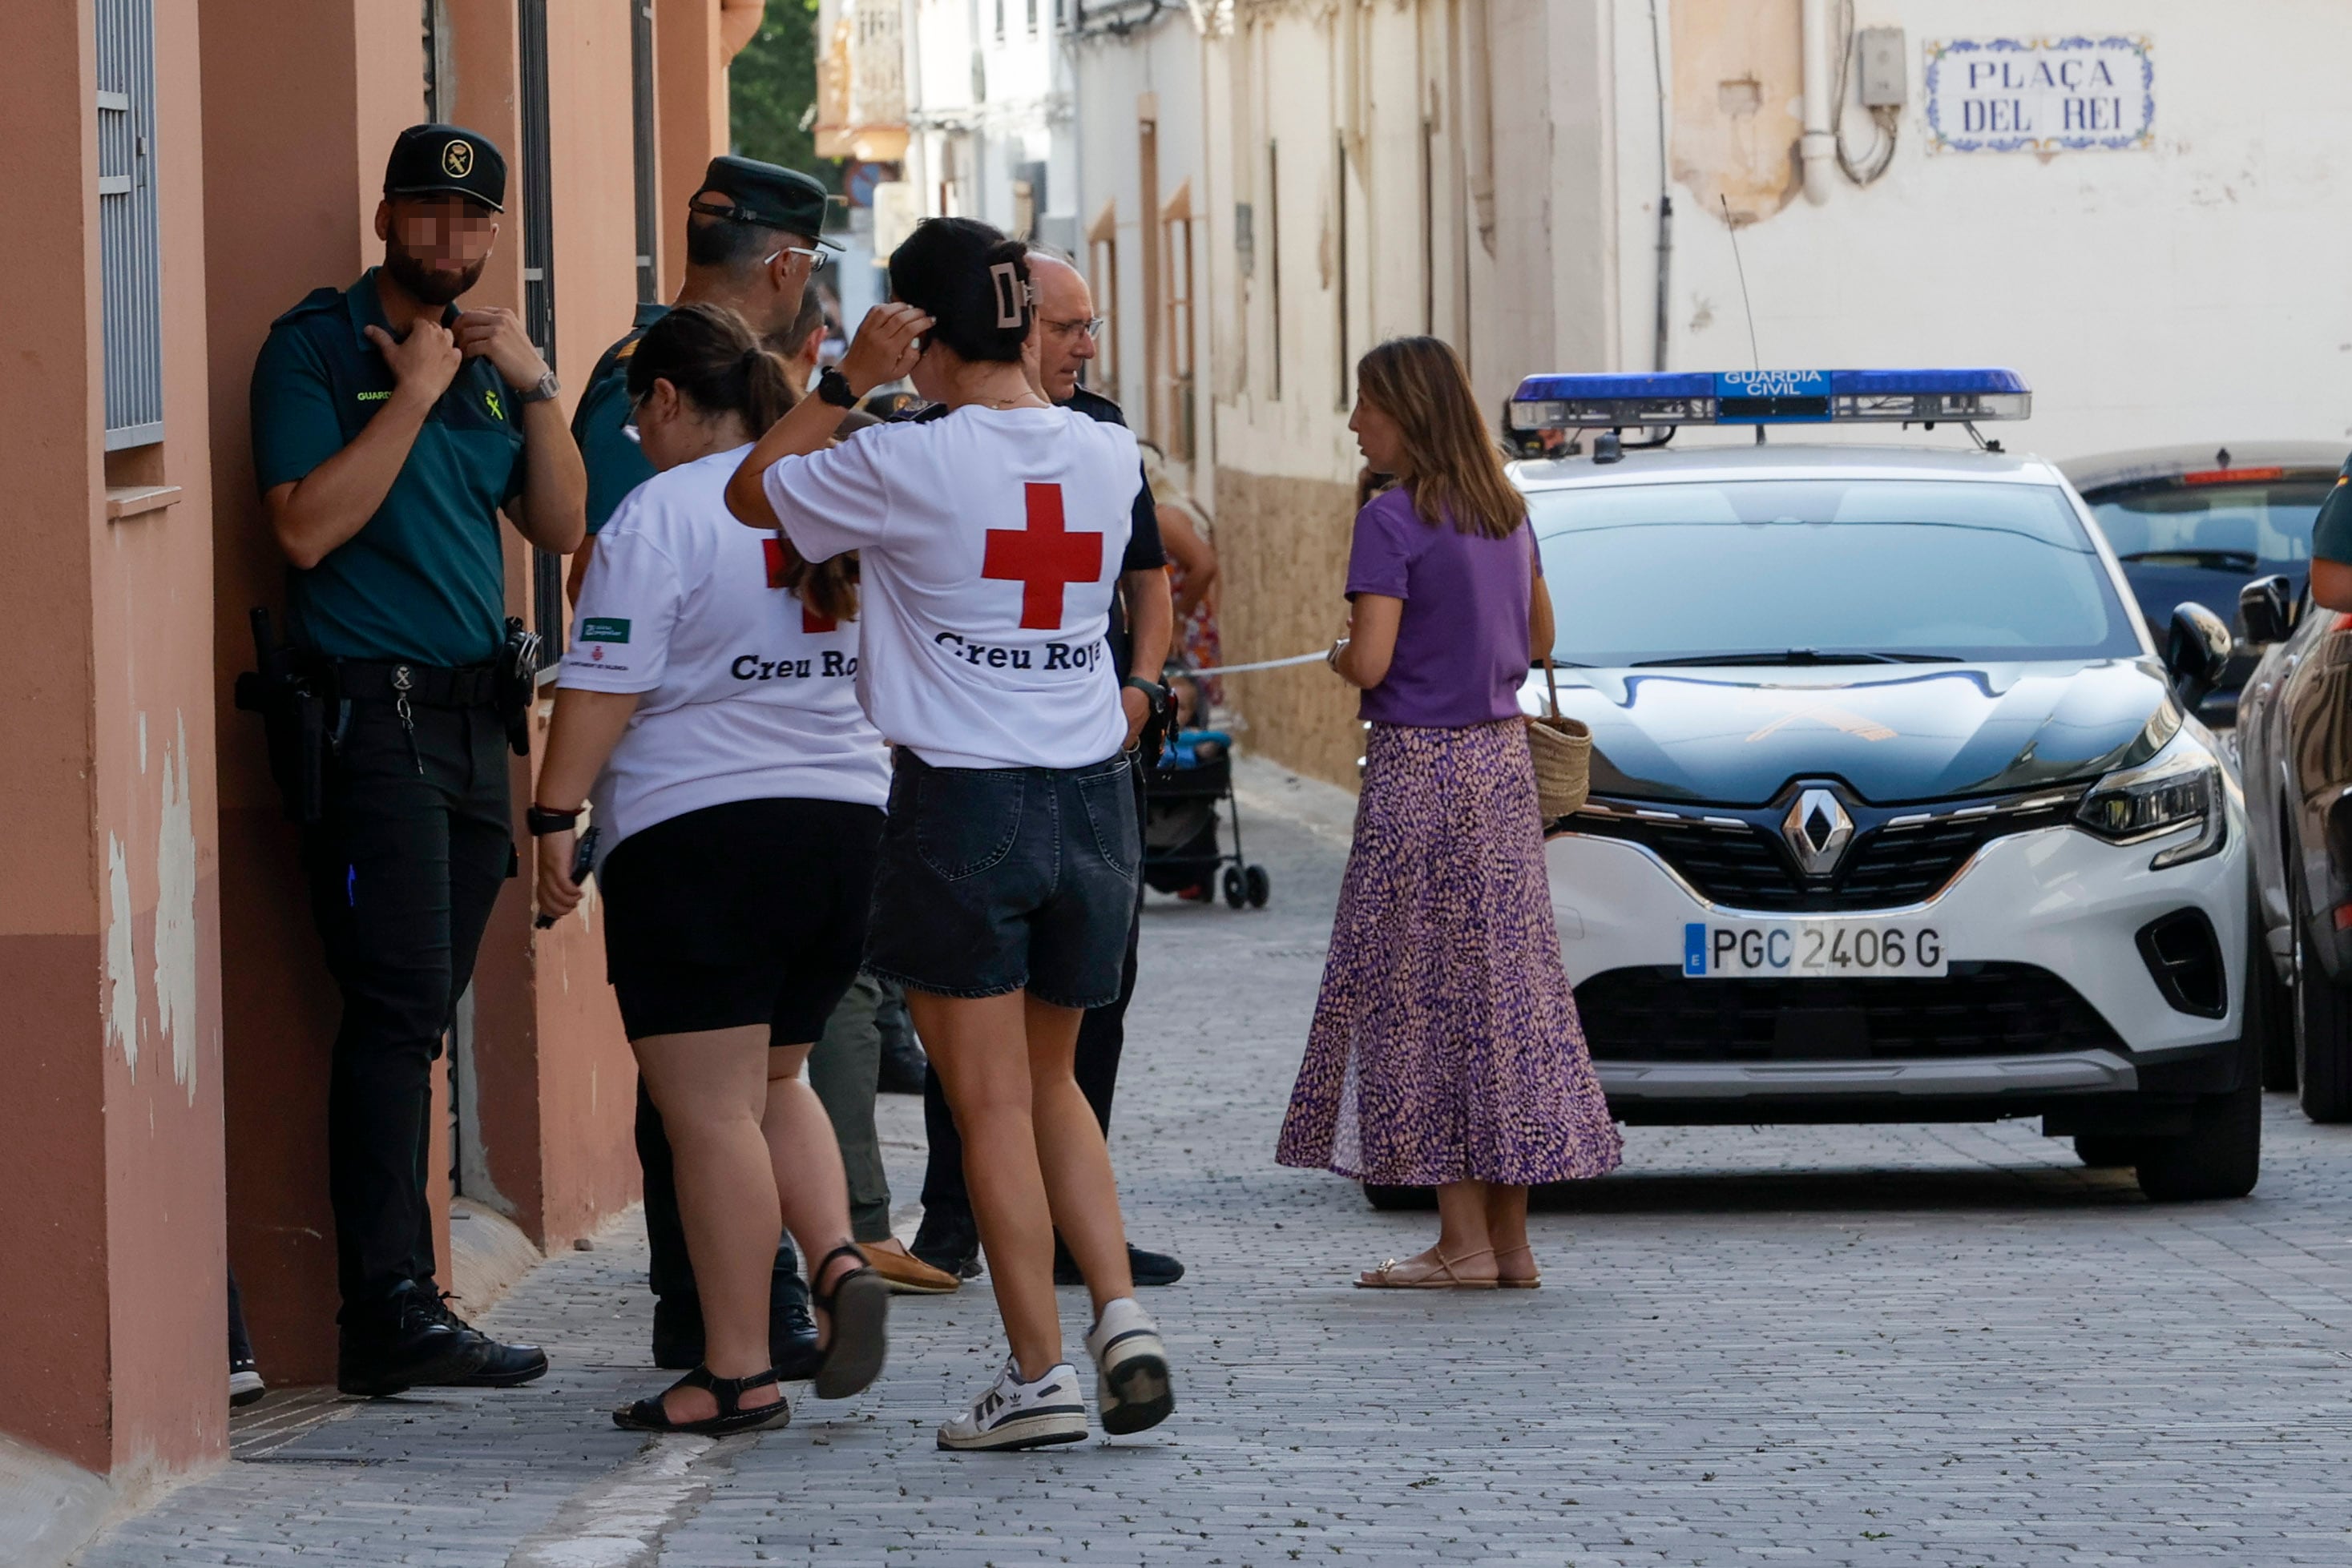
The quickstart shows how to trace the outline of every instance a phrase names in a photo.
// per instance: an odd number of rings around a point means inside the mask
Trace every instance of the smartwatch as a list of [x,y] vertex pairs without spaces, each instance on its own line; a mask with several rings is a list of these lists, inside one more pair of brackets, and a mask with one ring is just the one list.
[[529,831],[534,838],[568,831],[575,827],[583,812],[579,808],[566,812],[545,810],[535,803],[527,808],[526,823]]
[[560,393],[560,384],[552,371],[549,371],[529,388],[518,389],[515,392],[515,402],[525,405],[552,399]]
[[859,400],[845,376],[835,366],[828,366],[821,373],[814,386],[814,395],[822,402],[845,410],[854,409]]

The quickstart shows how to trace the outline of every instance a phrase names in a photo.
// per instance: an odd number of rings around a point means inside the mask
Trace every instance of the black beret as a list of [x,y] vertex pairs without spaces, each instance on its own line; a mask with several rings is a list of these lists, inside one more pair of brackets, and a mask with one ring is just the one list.
[[431,123],[412,126],[399,134],[388,160],[383,188],[385,196],[457,195],[468,198],[494,211],[503,212],[507,174],[505,160],[495,144],[477,132],[452,125]]
[[773,164],[730,155],[712,158],[701,184],[689,204],[693,211],[707,215],[805,235],[839,249],[837,243],[824,239],[824,221],[831,198],[824,185],[811,176]]

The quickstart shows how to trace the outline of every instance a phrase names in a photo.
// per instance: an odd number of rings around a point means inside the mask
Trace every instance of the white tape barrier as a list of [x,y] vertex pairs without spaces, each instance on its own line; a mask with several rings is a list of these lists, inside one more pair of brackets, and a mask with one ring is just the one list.
[[1220,675],[1295,666],[1324,662],[1329,656],[1327,649],[1284,658],[1183,671],[1186,676]]

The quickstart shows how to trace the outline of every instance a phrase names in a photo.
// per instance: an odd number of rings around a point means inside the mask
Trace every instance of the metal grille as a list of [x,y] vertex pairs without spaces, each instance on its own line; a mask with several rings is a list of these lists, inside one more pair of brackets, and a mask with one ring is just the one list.
[[2061,978],[2033,965],[1956,962],[1947,977],[1690,979],[1671,965],[1609,970],[1577,986],[1575,1000],[1595,1060],[1631,1062],[1754,1062],[1837,1060],[1892,1061],[2122,1050],[2118,1038],[2094,1009]]
[[656,264],[658,219],[657,187],[657,146],[656,141],[653,15],[650,0],[626,0],[630,9],[632,56],[632,102],[635,161],[635,258],[639,300],[651,302],[659,297],[659,280]]
[[106,449],[111,451],[153,444],[163,437],[163,385],[160,314],[160,253],[154,151],[155,123],[152,0],[96,0],[98,179]]
[[1704,817],[1628,807],[1580,813],[1568,821],[1573,831],[1639,843],[1655,852],[1707,901],[1736,909],[1794,913],[1864,911],[1905,906],[1929,899],[1947,886],[1981,846],[2003,836],[2064,824],[2073,819],[2076,793],[1990,805],[1979,804],[1904,814],[1856,806],[1858,838],[1840,866],[1827,877],[1802,876],[1776,829],[1780,807],[1765,811],[1716,810]]
[[[549,57],[546,0],[519,0],[519,40],[520,58],[525,326],[551,369],[556,366],[549,94]],[[564,648],[562,557],[534,549],[531,573],[532,623],[542,638],[541,668],[553,664]]]

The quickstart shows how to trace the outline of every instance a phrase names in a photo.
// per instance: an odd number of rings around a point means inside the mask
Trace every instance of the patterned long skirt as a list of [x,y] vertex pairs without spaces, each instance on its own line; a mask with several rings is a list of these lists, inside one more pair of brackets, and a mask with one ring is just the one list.
[[1470,1178],[1518,1186],[1602,1176],[1617,1166],[1622,1146],[1594,1072],[1558,949],[1528,747],[1517,719],[1458,728],[1372,725],[1354,834],[1313,1027],[1277,1147],[1277,1160],[1378,1184],[1435,1185]]

